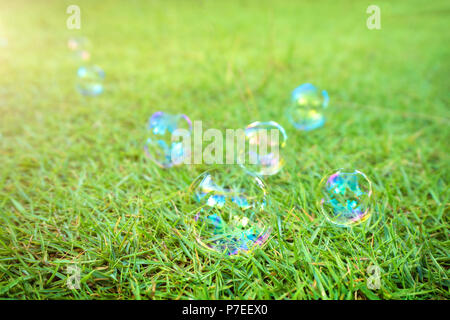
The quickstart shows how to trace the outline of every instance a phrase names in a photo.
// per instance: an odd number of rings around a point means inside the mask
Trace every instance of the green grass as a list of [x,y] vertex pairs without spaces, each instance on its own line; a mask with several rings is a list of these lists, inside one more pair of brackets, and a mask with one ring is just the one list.
[[[10,39],[7,47],[0,49],[0,297],[18,299],[443,299],[449,299],[449,123],[450,6],[447,1],[175,1],[153,2],[76,1],[82,11],[82,30],[66,30],[66,7],[74,1],[0,1],[0,31]],[[273,202],[277,204],[280,225],[266,247],[236,258],[217,257],[202,250],[185,228],[186,205],[183,200],[190,182],[209,166],[203,165],[161,170],[145,158],[143,151],[148,117],[157,110],[186,113],[194,120],[203,120],[203,127],[240,128],[255,120],[274,120],[285,126],[289,137],[285,152],[286,166],[280,174],[265,179]],[[373,180],[375,192],[375,211],[369,223],[350,229],[336,227],[327,222],[315,209],[315,188],[323,175],[342,166],[359,168]],[[283,116],[292,88],[307,81],[327,89],[331,97],[328,120],[324,128],[308,133],[296,132]],[[106,93],[96,98],[81,98],[74,88],[76,65],[66,47],[67,38],[76,35],[87,36],[92,42],[92,60],[106,70]],[[369,31],[366,26],[368,4],[380,5],[382,29]],[[368,266],[377,264],[382,269],[380,290],[368,290],[366,283]],[[81,289],[71,291],[66,285],[68,265],[77,264],[81,269]]]

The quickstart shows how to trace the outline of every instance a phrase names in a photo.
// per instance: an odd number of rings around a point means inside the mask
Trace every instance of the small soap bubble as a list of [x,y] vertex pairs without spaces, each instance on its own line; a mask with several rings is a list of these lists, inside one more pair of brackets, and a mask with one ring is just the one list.
[[83,62],[90,60],[91,55],[89,54],[90,43],[88,39],[83,37],[73,37],[68,40],[67,46],[73,53],[73,58],[79,61],[85,61]]
[[80,93],[85,96],[97,96],[103,92],[103,85],[105,74],[103,70],[99,67],[95,65],[89,66],[81,66],[77,71],[77,88]]
[[76,60],[83,61],[89,61],[91,56],[89,52],[85,50],[81,50],[79,51],[75,51],[74,53],[74,57]]
[[349,170],[341,169],[330,175],[325,176],[320,182],[317,196],[319,209],[330,221],[338,225],[345,226],[352,226],[365,221],[369,218],[372,212],[371,204],[372,190],[371,182],[363,172],[356,170]]
[[[153,114],[149,120],[148,127],[150,134],[145,147],[146,155],[158,165],[163,168],[171,168],[169,167],[180,165],[190,158],[190,147],[183,145],[183,135],[186,139],[191,134],[192,128],[192,122],[186,115],[182,114],[173,115],[159,111]],[[179,139],[173,139],[177,137],[173,134],[176,132]]]
[[245,128],[245,148],[239,151],[246,154],[242,157],[243,163],[240,165],[247,170],[257,175],[273,175],[279,172],[282,168],[284,164],[284,159],[282,158],[281,151],[285,146],[287,138],[286,132],[282,126],[272,120],[268,122],[256,122],[252,123]]
[[88,39],[84,37],[70,37],[67,43],[68,48],[73,51],[79,50],[83,50],[88,49],[86,48],[90,46],[90,43]]
[[267,190],[261,179],[237,167],[230,166],[210,170],[202,174],[194,180],[189,189],[189,197],[188,202],[195,207],[192,213],[191,220],[193,234],[199,244],[205,248],[210,249],[221,254],[232,255],[250,251],[265,244],[270,236],[271,230],[267,208]]
[[288,120],[294,125],[295,129],[307,131],[315,129],[324,126],[325,120],[324,111],[328,105],[329,101],[329,97],[327,91],[323,90],[321,91],[316,87],[309,83],[305,83],[294,89],[291,95],[291,104],[287,111]]

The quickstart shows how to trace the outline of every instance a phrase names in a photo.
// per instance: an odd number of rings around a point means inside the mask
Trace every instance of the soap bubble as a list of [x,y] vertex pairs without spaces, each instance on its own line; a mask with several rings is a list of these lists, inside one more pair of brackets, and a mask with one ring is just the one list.
[[90,44],[89,40],[87,38],[83,37],[73,37],[69,38],[67,45],[69,49],[73,51],[86,49]]
[[372,190],[371,183],[365,174],[357,170],[347,170],[341,169],[336,172],[323,178],[320,183],[317,197],[320,210],[330,221],[338,225],[345,226],[350,226],[355,225],[367,220],[370,216],[372,211],[371,204]]
[[222,254],[233,255],[243,252],[247,252],[266,243],[271,232],[270,219],[267,210],[267,192],[264,183],[257,177],[235,166],[230,166],[206,171],[194,180],[189,189],[189,203],[196,207],[191,216],[192,230],[197,242],[204,247]]
[[79,92],[83,95],[88,96],[97,96],[103,92],[103,83],[105,76],[104,71],[99,67],[95,65],[89,66],[82,66],[78,69],[77,74],[78,79],[77,80],[77,88]]
[[161,167],[166,168],[181,164],[190,157],[190,147],[185,146],[181,138],[177,141],[173,141],[175,137],[173,134],[177,131],[176,134],[183,134],[189,137],[192,130],[192,124],[190,118],[183,114],[173,115],[159,111],[155,113],[150,117],[148,127],[150,134],[145,147],[146,155]]
[[327,91],[323,90],[321,91],[316,87],[309,83],[305,83],[294,89],[291,95],[291,105],[288,109],[287,114],[289,121],[293,124],[296,129],[301,130],[309,131],[323,126],[325,122],[324,109],[328,106],[329,98]]
[[73,37],[68,40],[68,47],[72,52],[73,50],[73,56],[76,60],[87,61],[90,59],[90,52],[89,54],[90,43],[88,39],[83,37]]
[[281,149],[285,147],[287,136],[283,127],[274,121],[270,121],[268,122],[254,122],[247,126],[245,130],[245,147],[240,152],[245,152],[241,166],[250,172],[252,172],[258,175],[274,175],[280,171],[284,164],[284,160],[280,153]]
[[74,57],[76,60],[85,61],[89,61],[91,56],[89,52],[85,50],[81,50],[79,51],[75,51],[74,53]]

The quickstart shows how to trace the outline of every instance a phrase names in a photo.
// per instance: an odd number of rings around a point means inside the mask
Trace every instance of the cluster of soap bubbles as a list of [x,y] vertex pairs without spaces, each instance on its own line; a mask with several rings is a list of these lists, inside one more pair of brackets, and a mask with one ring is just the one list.
[[[245,160],[238,166],[223,166],[206,171],[195,179],[189,189],[187,203],[192,206],[191,231],[200,245],[216,252],[233,255],[264,245],[270,237],[274,224],[271,212],[268,208],[269,202],[268,193],[262,177],[275,175],[282,169],[285,163],[283,153],[287,140],[286,131],[281,125],[273,121],[263,122],[258,121],[250,124],[244,129],[245,137],[245,147],[238,152],[238,157]],[[318,185],[316,195],[317,208],[328,220],[336,225],[350,227],[366,221],[372,213],[372,184],[365,174],[357,170],[340,169],[323,178]],[[149,136],[145,148],[146,155],[162,168],[167,168],[183,164],[190,155],[190,149],[173,138],[176,132],[181,131],[188,136],[192,134],[192,121],[184,114],[173,115],[159,111],[152,115],[148,124]],[[322,127],[326,121],[325,112],[329,102],[328,92],[321,90],[308,82],[294,89],[291,94],[291,100],[286,112],[289,121],[297,130],[310,131]]]
[[76,87],[79,93],[85,96],[96,96],[102,93],[104,89],[103,86],[105,75],[104,71],[97,65],[90,63],[91,56],[90,49],[91,45],[89,40],[84,37],[73,37],[69,39],[67,44],[72,53],[72,57],[77,65],[77,76]]

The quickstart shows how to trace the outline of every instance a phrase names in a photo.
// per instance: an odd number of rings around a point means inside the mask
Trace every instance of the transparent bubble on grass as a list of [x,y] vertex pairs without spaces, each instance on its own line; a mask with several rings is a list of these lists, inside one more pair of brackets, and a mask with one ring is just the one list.
[[192,127],[192,122],[186,115],[182,114],[173,115],[159,111],[153,114],[149,120],[148,127],[150,134],[145,147],[146,155],[158,165],[163,168],[168,168],[179,165],[190,159],[190,148],[183,145],[182,139],[175,139],[175,133],[180,134],[186,137],[191,135]]
[[73,51],[86,49],[90,44],[89,40],[87,38],[83,37],[73,37],[69,38],[67,45],[69,49]]
[[371,182],[363,172],[356,170],[352,170],[340,169],[336,172],[326,176],[320,182],[317,196],[319,209],[326,217],[330,221],[338,225],[345,226],[352,226],[365,221],[369,218],[372,212],[371,204],[372,190]]
[[88,39],[84,37],[71,37],[73,38],[69,38],[67,46],[68,46],[69,50],[73,51],[73,57],[75,60],[82,61],[89,61],[91,56],[89,52],[90,44],[90,43]]
[[309,131],[320,127],[324,125],[325,121],[324,111],[328,105],[329,101],[329,97],[327,91],[323,90],[321,91],[316,87],[309,83],[305,83],[294,89],[291,95],[291,104],[287,111],[288,118],[295,128],[299,130]]
[[89,61],[91,56],[89,52],[85,50],[81,50],[79,51],[75,51],[73,56],[76,60],[83,61]]
[[252,250],[265,244],[271,232],[269,217],[267,211],[267,193],[265,185],[260,178],[247,172],[236,166],[223,167],[206,171],[194,180],[189,189],[189,202],[196,207],[191,218],[193,226],[192,231],[199,244],[206,248],[225,255],[234,255]]
[[81,66],[77,71],[77,83],[76,87],[81,94],[85,96],[97,96],[103,92],[103,83],[105,76],[104,71],[99,67],[95,65],[88,66]]
[[281,150],[285,147],[287,136],[283,127],[274,121],[267,122],[253,122],[245,128],[245,147],[239,151],[245,153],[242,157],[242,161],[241,166],[247,170],[257,175],[273,175],[279,172],[282,168],[284,164],[284,160],[282,157]]

